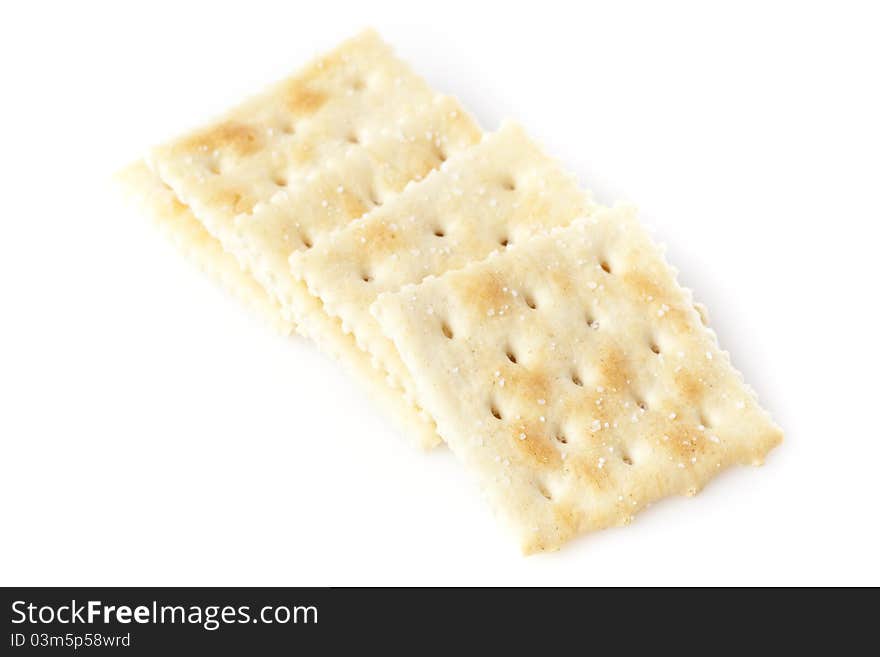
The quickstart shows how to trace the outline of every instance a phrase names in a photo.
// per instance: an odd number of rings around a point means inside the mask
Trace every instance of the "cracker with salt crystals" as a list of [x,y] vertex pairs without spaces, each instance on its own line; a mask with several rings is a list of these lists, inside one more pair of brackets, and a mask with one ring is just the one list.
[[681,288],[661,252],[628,209],[618,207],[526,241],[470,267],[380,296],[371,309],[413,374],[422,402],[450,447],[477,475],[498,513],[515,531],[525,552],[555,549],[578,533],[628,522],[639,509],[669,494],[696,494],[720,469],[733,464],[758,464],[783,437],[699,317],[688,290]]
[[117,175],[117,180],[125,191],[155,222],[162,232],[187,258],[208,275],[219,282],[221,286],[248,306],[256,310],[277,332],[287,335],[293,331],[293,325],[283,317],[279,306],[249,273],[243,270],[236,258],[224,250],[220,244],[193,215],[189,208],[179,201],[173,191],[150,170],[142,160],[127,167]]
[[[293,254],[290,267],[296,277],[305,281],[325,312],[341,320],[344,330],[352,333],[361,347],[375,358],[379,367],[388,372],[414,404],[420,405],[415,384],[395,349],[368,310],[379,294],[481,260],[493,251],[506,248],[533,234],[589,214],[595,206],[574,180],[532,142],[518,125],[507,123],[496,133],[487,136],[476,146],[452,158],[421,182],[407,187],[401,194],[343,229],[315,242],[314,248]],[[295,317],[304,326],[309,325],[309,307],[299,307]]]
[[[321,235],[341,227],[393,196],[412,181],[421,179],[444,160],[480,140],[480,129],[454,99],[439,95],[400,61],[373,31],[368,31],[346,42],[292,77],[236,108],[214,123],[153,150],[148,159],[151,167],[226,250],[234,255],[279,305],[288,320],[293,302],[310,308],[310,324],[320,325],[320,332],[310,331],[331,354],[351,353],[352,340],[342,332],[339,322],[322,315],[320,304],[309,298],[305,286],[290,275],[288,258],[292,252],[309,249]],[[398,418],[406,427],[421,426],[415,437],[427,445],[439,442],[429,419],[403,400],[398,404],[407,418]],[[375,372],[368,380],[389,386],[384,372]],[[355,374],[368,371],[356,365]]]

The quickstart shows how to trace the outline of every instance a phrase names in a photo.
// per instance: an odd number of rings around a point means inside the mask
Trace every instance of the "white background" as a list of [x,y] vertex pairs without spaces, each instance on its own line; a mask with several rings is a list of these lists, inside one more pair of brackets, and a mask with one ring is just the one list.
[[[877,502],[880,476],[878,291],[880,287],[880,130],[878,18],[867,3],[672,3],[451,3],[316,2],[168,3],[5,3],[0,11],[2,236],[0,243],[0,583],[121,585],[540,584],[880,584]],[[489,131],[505,116],[517,119],[604,201],[635,201],[700,301],[706,303],[721,341],[787,435],[763,468],[727,471],[694,499],[668,499],[639,516],[632,526],[582,537],[555,554],[524,558],[491,516],[474,483],[446,449],[425,455],[412,448],[335,365],[302,339],[279,339],[183,259],[144,218],[116,199],[108,177],[150,146],[216,113],[368,25],[375,26],[406,60],[438,89],[458,96]]]

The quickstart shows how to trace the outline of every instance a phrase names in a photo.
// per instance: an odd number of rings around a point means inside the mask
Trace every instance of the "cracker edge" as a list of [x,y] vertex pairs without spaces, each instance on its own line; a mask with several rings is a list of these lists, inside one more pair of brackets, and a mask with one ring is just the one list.
[[160,231],[190,262],[217,282],[222,288],[260,316],[277,333],[286,336],[294,332],[295,325],[284,317],[280,307],[249,273],[240,267],[238,260],[231,254],[225,251],[219,241],[210,234],[187,206],[181,203],[173,191],[164,185],[159,177],[149,168],[144,160],[139,160],[125,167],[115,174],[114,181],[125,197],[139,207],[143,213],[149,216]]
[[[272,328],[285,337],[294,331],[294,323],[286,318],[281,308],[250,273],[241,268],[237,259],[223,249],[219,241],[211,235],[194,215],[141,159],[125,167],[113,177],[125,197],[134,202],[151,218],[160,230],[193,264],[219,282],[224,289],[258,312]],[[342,362],[343,368],[352,376],[358,379],[368,394],[391,417],[399,432],[414,436],[422,448],[429,449],[442,443],[432,420],[406,401],[401,394],[382,378],[381,372],[374,368],[367,354],[354,344],[353,338],[343,333],[340,325],[324,311],[324,317],[315,317],[311,321],[321,321],[324,330],[316,332],[323,337],[315,340],[324,352]],[[296,332],[304,334],[300,326]]]

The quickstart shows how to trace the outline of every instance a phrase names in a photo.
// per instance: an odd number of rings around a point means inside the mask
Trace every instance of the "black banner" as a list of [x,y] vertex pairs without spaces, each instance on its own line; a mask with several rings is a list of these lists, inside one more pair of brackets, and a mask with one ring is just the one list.
[[353,646],[401,647],[412,653],[444,645],[458,652],[474,647],[474,639],[497,648],[501,644],[548,646],[573,640],[585,649],[616,642],[625,650],[633,642],[652,641],[658,649],[691,646],[696,636],[714,632],[725,647],[753,648],[756,635],[765,648],[775,639],[790,642],[808,632],[812,640],[832,636],[837,648],[874,624],[875,604],[855,604],[850,594],[835,599],[815,594],[787,591],[757,591],[601,589],[477,589],[161,588],[1,588],[4,625],[0,654],[199,654],[216,651],[238,654],[287,654],[301,650],[320,653],[350,651]]

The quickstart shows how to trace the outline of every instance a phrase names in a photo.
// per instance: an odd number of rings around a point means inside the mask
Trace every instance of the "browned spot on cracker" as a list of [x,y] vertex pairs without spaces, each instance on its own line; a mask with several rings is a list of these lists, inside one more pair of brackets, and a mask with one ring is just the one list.
[[582,483],[600,490],[604,489],[612,484],[607,461],[600,461],[599,457],[577,456],[568,458],[568,465]]
[[675,374],[674,378],[680,399],[686,406],[695,407],[700,405],[706,394],[707,390],[707,386],[691,369],[683,369]]
[[547,272],[550,282],[555,288],[554,293],[574,300],[578,298],[583,281],[574,279],[568,271],[564,268],[553,268]]
[[259,132],[253,127],[236,121],[227,121],[197,133],[182,142],[181,147],[188,151],[193,150],[210,151],[219,150],[231,152],[242,157],[252,154],[262,147],[262,139]]
[[549,377],[543,372],[507,363],[502,371],[505,378],[505,389],[519,401],[524,411],[533,410],[536,416],[546,413],[547,406],[551,401],[551,382]]
[[250,195],[238,195],[235,201],[235,210],[237,214],[249,214],[253,212],[253,209],[256,204],[256,200]]
[[655,439],[656,444],[671,457],[673,462],[688,467],[693,464],[695,458],[698,462],[703,457],[717,446],[708,438],[712,434],[707,430],[701,431],[694,425],[680,421],[667,421],[663,427],[663,433]]
[[622,274],[622,280],[639,299],[644,302],[668,303],[671,300],[667,298],[668,294],[666,289],[652,278],[641,271],[637,270],[628,270]]
[[358,195],[346,189],[341,194],[341,199],[342,208],[346,216],[351,219],[355,219],[360,217],[366,213],[369,208],[365,200]]
[[[628,270],[621,275],[622,280],[632,294],[641,302],[650,306],[649,316],[658,318],[660,324],[668,327],[679,333],[689,333],[693,331],[692,321],[693,317],[691,312],[682,309],[679,305],[679,300],[677,296],[670,292],[670,287],[663,281],[659,282],[643,271],[635,270]],[[657,311],[662,308],[662,315],[656,315]]]
[[621,349],[615,345],[611,344],[601,349],[597,365],[599,370],[601,383],[605,388],[615,392],[619,392],[626,389],[630,386],[632,381],[629,370],[627,357]]
[[311,115],[323,106],[328,101],[328,96],[323,92],[317,89],[306,80],[300,78],[290,81],[287,85],[284,92],[285,105],[290,112],[299,117]]
[[[681,335],[692,333],[698,325],[694,321],[694,312],[690,312],[677,307],[673,307],[665,313],[663,320],[674,332]],[[699,314],[697,313],[697,321],[699,321]]]
[[182,203],[176,196],[170,199],[171,207],[171,212],[175,215],[179,215],[189,211],[188,206]]
[[288,81],[283,88],[283,93],[287,110],[300,117],[312,114],[321,108],[329,99],[328,94],[320,89],[324,80],[324,85],[338,75],[338,69],[345,67],[345,55],[341,50],[326,55],[311,64],[295,78]]
[[515,452],[529,465],[554,469],[561,467],[561,460],[560,455],[554,444],[554,439],[549,436],[543,423],[525,419],[519,420],[513,420],[508,423],[509,440]]
[[367,245],[371,254],[382,255],[393,252],[401,247],[408,241],[403,239],[406,233],[394,228],[388,223],[384,221],[371,221],[365,225],[359,234],[365,245]]
[[478,277],[466,277],[454,280],[453,285],[456,296],[461,300],[463,307],[474,309],[478,315],[485,317],[490,316],[497,316],[498,311],[511,303],[511,297],[504,279],[498,274],[493,272],[487,275]]

